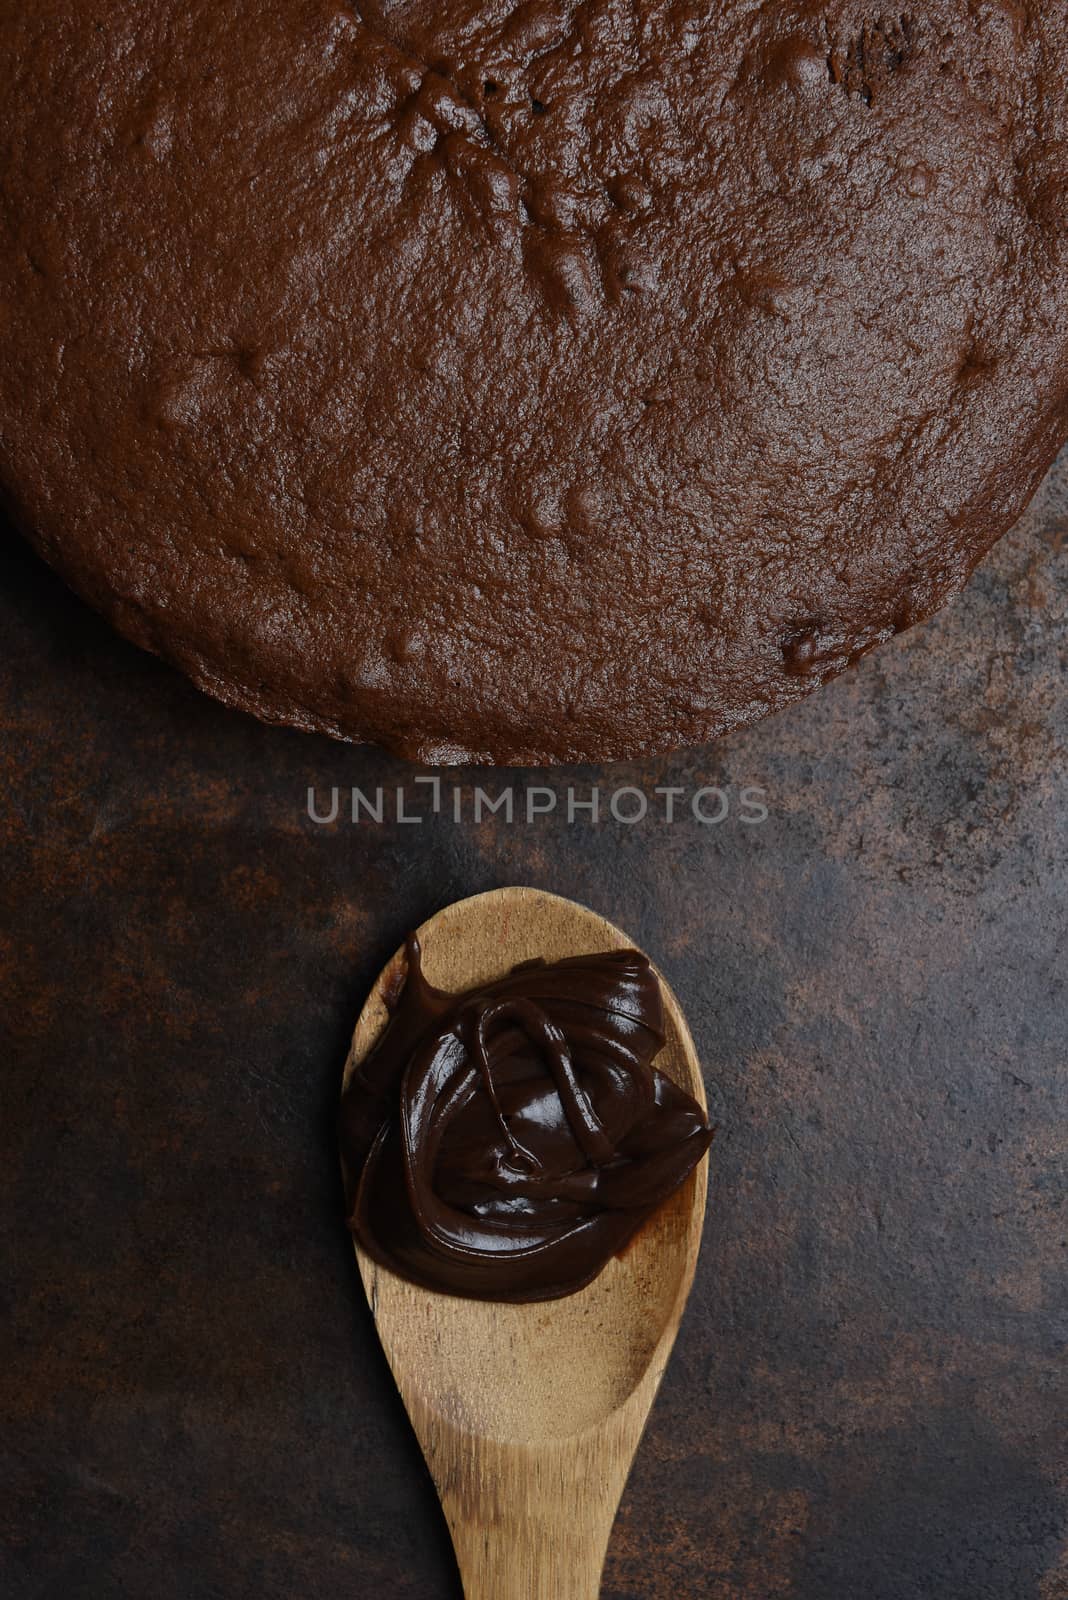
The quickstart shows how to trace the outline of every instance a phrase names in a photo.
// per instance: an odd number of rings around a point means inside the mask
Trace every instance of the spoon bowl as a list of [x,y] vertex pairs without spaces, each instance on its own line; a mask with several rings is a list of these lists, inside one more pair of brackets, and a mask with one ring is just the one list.
[[[694,1274],[703,1223],[707,1178],[703,1161],[630,1244],[589,1286],[563,1299],[529,1304],[495,1303],[434,1293],[400,1278],[356,1247],[359,1268],[382,1345],[443,1503],[468,1600],[592,1600],[597,1595],[609,1533],[639,1438],[671,1350]],[[540,957],[549,961],[633,945],[624,933],[585,907],[539,890],[507,887],[452,904],[418,929],[424,971],[431,984],[456,993],[499,978],[518,963]],[[655,1064],[705,1107],[703,1084],[690,1033],[670,988],[659,973],[667,1040]],[[360,1016],[345,1071],[345,1085],[387,1024],[386,995],[395,992],[406,968],[403,948],[385,966]]]

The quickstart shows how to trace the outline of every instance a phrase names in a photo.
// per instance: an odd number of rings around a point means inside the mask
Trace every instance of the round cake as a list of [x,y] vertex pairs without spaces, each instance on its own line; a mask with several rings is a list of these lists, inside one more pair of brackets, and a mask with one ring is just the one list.
[[359,0],[179,0],[7,1],[0,17],[0,482],[14,516],[67,581],[137,643],[173,661],[213,695],[266,719],[380,744],[421,761],[531,763],[628,757],[702,742],[788,704],[946,601],[1020,511],[1068,432],[1068,0],[937,0],[894,15],[835,0],[820,6],[747,0]]

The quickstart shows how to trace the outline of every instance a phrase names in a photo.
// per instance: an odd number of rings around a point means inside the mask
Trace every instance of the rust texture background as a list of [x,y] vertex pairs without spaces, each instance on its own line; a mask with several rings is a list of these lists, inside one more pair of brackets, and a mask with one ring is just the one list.
[[335,1596],[442,1600],[459,1592],[432,1490],[376,1345],[341,1218],[331,1122],[348,1034],[372,976],[407,928],[450,899],[502,883],[529,882],[581,898],[631,931],[667,969],[690,1016],[719,1124],[705,1249],[689,1314],[622,1508],[605,1573],[608,1600],[1063,1600],[1068,1594],[1068,1077],[1068,702],[1068,463],[950,611],[881,652],[799,709],[710,749],[636,767],[551,774],[555,783],[762,785],[771,814],[763,826],[541,821],[316,826],[306,814],[307,788],[403,782],[412,772],[381,754],[260,726],[201,697],[177,675],[116,639],[10,536],[3,539],[0,611],[0,1205],[0,1592],[6,1600]]

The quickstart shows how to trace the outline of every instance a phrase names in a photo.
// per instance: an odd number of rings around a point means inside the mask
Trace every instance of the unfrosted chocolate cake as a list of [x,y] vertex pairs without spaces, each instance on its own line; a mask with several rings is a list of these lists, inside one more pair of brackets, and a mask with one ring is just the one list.
[[943,603],[1017,515],[1068,431],[1068,0],[940,0],[896,14],[832,0],[820,7],[735,0],[446,0],[442,3],[192,0],[1,0],[0,22],[0,481],[16,515],[49,561],[129,637],[175,662],[211,693],[268,719],[379,742],[423,761],[533,762],[636,755],[703,741],[785,705]]

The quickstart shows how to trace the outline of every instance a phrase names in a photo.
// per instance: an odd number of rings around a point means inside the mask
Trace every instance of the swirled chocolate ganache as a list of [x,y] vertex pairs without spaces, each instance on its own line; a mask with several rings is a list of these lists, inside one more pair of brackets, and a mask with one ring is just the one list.
[[341,1147],[348,1184],[351,1226],[362,1247],[383,1264],[432,1290],[499,1301],[532,1301],[563,1297],[590,1282],[690,1175],[713,1139],[700,1106],[652,1064],[665,1039],[659,982],[646,957],[633,949],[523,965],[495,982],[455,996],[432,987],[421,973],[418,942],[408,940],[406,977],[381,1038],[351,1077],[342,1102]]
[[1017,516],[1068,432],[1068,0],[933,0],[898,13],[844,0],[274,0],[254,7],[236,0],[6,0],[0,10],[0,487],[43,555],[130,638],[176,663],[212,694],[264,718],[383,744],[419,761],[530,763],[628,757],[705,741],[796,700],[955,595],[983,553]]

